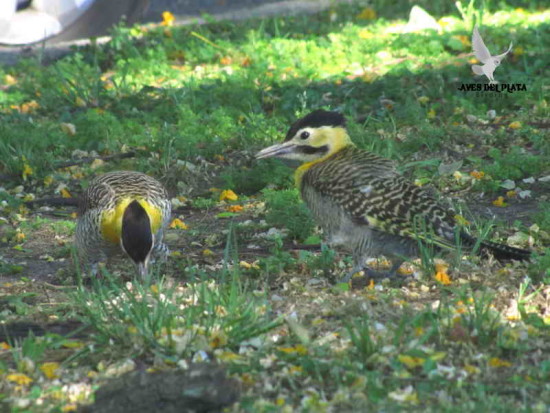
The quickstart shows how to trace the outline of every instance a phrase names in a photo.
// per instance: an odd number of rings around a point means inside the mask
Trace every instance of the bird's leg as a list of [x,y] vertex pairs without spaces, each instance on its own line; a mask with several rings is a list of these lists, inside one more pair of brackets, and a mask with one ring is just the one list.
[[87,268],[86,266],[84,267],[87,271],[89,268],[89,272],[86,271],[85,273],[91,275],[92,278],[96,278],[101,276],[100,271],[100,263],[104,263],[107,259],[107,257],[104,252],[98,251],[95,256],[89,259]]
[[346,274],[339,282],[342,283],[347,283],[350,281],[354,274],[358,273],[361,271],[363,271],[364,267],[362,264],[355,264],[351,271]]
[[351,271],[346,274],[339,282],[342,283],[347,283],[350,281],[354,274],[358,273],[364,270],[365,259],[366,259],[364,252],[363,245],[358,246],[353,252],[353,258],[354,266]]
[[157,257],[162,262],[163,262],[167,261],[170,251],[167,245],[161,241],[160,241],[155,245],[151,259],[151,263],[157,262],[156,261]]
[[97,277],[99,273],[99,262],[93,262],[90,267],[90,273],[93,278]]

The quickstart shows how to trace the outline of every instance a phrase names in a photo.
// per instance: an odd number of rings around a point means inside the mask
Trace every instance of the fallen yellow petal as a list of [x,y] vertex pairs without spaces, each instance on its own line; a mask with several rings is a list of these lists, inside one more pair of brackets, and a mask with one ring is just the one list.
[[470,225],[470,222],[467,220],[461,215],[458,214],[454,216],[456,223],[462,226],[466,226]]
[[485,175],[485,173],[483,171],[479,171],[475,170],[470,172],[470,176],[474,178],[475,179],[482,179]]
[[452,283],[450,279],[450,278],[446,272],[438,271],[435,276],[436,281],[437,281],[443,285],[449,285]]
[[62,131],[66,134],[70,136],[74,136],[76,133],[76,128],[74,124],[70,123],[61,123],[60,126]]
[[425,359],[420,357],[415,357],[407,355],[398,355],[398,360],[409,368],[414,368],[420,366],[424,363]]
[[210,337],[210,347],[213,348],[218,348],[223,347],[227,344],[228,340],[227,336],[223,331],[217,330],[212,333]]
[[297,345],[293,347],[279,347],[276,349],[286,354],[294,354],[305,355],[309,352],[308,351],[306,347],[300,344]]
[[234,201],[238,200],[238,196],[236,195],[234,191],[230,190],[224,190],[220,193],[219,200],[222,201],[227,200]]
[[6,379],[9,381],[16,383],[23,386],[32,383],[33,381],[31,378],[24,374],[18,373],[13,373],[15,374],[11,374],[7,375]]
[[377,14],[375,10],[369,7],[363,9],[357,16],[358,19],[369,20],[375,19],[377,16]]
[[49,379],[53,379],[59,377],[57,373],[56,373],[59,368],[60,364],[56,362],[45,362],[47,363],[43,363],[40,367],[40,369],[45,376]]
[[429,102],[430,98],[426,96],[421,96],[416,100],[421,104],[427,104],[425,103]]
[[520,56],[524,54],[524,48],[520,46],[518,46],[514,48],[513,53],[516,56]]
[[468,373],[472,375],[477,374],[481,371],[480,370],[478,367],[468,364],[467,363],[464,367],[464,368]]
[[492,202],[493,205],[499,207],[506,207],[507,205],[504,201],[504,197],[500,196],[497,199]]
[[105,163],[106,162],[101,159],[98,158],[94,159],[90,165],[91,169],[96,169],[104,165]]
[[499,359],[501,358],[493,357],[495,358],[491,358],[488,363],[490,367],[496,368],[503,367],[511,367],[512,365],[511,363],[505,360]]
[[75,101],[75,105],[79,107],[84,107],[86,106],[86,102],[81,98],[80,97],[76,97]]
[[238,213],[243,211],[244,207],[240,205],[232,205],[227,208],[228,213],[229,212]]
[[184,222],[177,218],[176,218],[170,223],[169,228],[174,229],[188,230],[188,227]]
[[161,25],[166,26],[172,26],[175,20],[175,19],[174,15],[170,12],[168,11],[164,11],[162,14],[162,19]]
[[22,176],[23,180],[25,180],[26,181],[28,176],[31,176],[33,173],[33,169],[26,163],[25,162],[23,169]]

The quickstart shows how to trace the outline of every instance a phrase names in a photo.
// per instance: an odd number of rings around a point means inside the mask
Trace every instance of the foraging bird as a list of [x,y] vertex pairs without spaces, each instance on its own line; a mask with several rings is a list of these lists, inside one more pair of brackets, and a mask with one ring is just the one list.
[[[298,120],[291,126],[283,143],[271,146],[261,151],[255,156],[259,159],[273,157],[302,161],[295,173],[295,179],[303,199],[324,231],[329,243],[335,246],[342,246],[352,251],[355,267],[342,281],[348,282],[353,274],[363,269],[370,278],[394,277],[397,270],[406,257],[417,256],[419,252],[419,241],[431,242],[441,249],[455,249],[457,237],[466,249],[472,249],[478,240],[466,232],[455,222],[454,213],[431,197],[424,189],[413,184],[398,173],[393,162],[356,147],[347,133],[344,116],[336,112],[317,110]],[[489,252],[499,259],[527,260],[531,254],[527,251],[483,240],[480,245],[481,252]],[[382,274],[364,267],[365,259],[382,254],[392,260],[393,264],[389,272]]]
[[512,41],[506,52],[500,55],[492,56],[482,39],[477,27],[475,25],[472,36],[472,43],[473,51],[476,57],[484,66],[476,65],[472,65],[473,72],[477,75],[485,75],[489,80],[491,84],[499,83],[494,79],[493,74],[494,70],[500,65],[502,60],[511,50],[512,46]]
[[76,228],[75,242],[81,261],[91,266],[92,274],[97,274],[99,262],[122,251],[132,259],[136,266],[139,275],[145,278],[148,273],[148,267],[154,253],[165,259],[168,254],[168,248],[163,242],[163,233],[169,222],[171,213],[171,205],[166,189],[155,179],[143,173],[130,171],[117,171],[104,174],[94,179],[81,197],[79,205],[79,216]]

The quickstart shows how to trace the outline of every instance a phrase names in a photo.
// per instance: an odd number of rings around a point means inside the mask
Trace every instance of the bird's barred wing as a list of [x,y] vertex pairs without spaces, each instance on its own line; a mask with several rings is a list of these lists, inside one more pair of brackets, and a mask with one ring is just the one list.
[[483,41],[478,30],[477,26],[475,26],[473,31],[472,38],[472,45],[474,53],[476,57],[480,62],[484,63],[491,58],[491,54],[486,46]]
[[455,223],[450,212],[441,206],[421,188],[412,184],[396,173],[391,176],[375,177],[362,174],[354,174],[352,169],[338,176],[332,176],[320,174],[314,179],[306,174],[304,183],[326,198],[334,200],[357,224],[367,226],[381,231],[408,238],[430,240],[441,247],[450,248],[454,245],[455,231]]
[[105,208],[110,198],[114,198],[116,194],[114,190],[111,186],[104,182],[99,182],[95,181],[97,182],[92,182],[82,195],[79,201],[79,215],[82,215],[88,211],[95,209],[101,209]]

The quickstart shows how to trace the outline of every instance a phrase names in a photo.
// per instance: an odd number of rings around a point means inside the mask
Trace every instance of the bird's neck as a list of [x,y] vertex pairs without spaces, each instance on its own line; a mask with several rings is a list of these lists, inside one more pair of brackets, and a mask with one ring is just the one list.
[[129,204],[134,201],[137,201],[146,212],[150,220],[150,224],[152,233],[156,233],[162,224],[162,211],[157,207],[148,202],[144,199],[140,198],[134,198],[130,197],[128,198],[121,199],[113,209],[107,210],[102,213],[100,226],[104,239],[115,244],[119,244],[121,239],[122,224],[124,213]]
[[344,150],[350,148],[355,147],[354,143],[351,140],[345,129],[341,129],[335,137],[331,140],[331,144],[329,152],[325,155],[314,160],[303,163],[300,167],[299,166],[294,173],[295,183],[298,188],[301,188],[302,180],[303,176],[309,169],[315,165],[325,161]]

